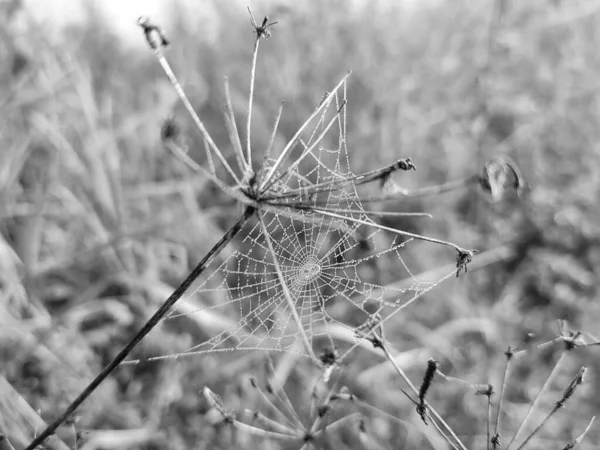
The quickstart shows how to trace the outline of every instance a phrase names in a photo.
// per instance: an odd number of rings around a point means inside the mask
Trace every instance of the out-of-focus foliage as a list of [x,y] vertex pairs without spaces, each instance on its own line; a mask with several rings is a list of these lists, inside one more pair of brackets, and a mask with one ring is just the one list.
[[[378,3],[337,1],[255,6],[255,15],[279,21],[259,53],[253,123],[254,149],[265,148],[280,101],[287,100],[275,147],[285,144],[325,93],[348,69],[354,70],[349,84],[348,139],[354,172],[369,170],[409,155],[419,169],[394,180],[404,188],[430,186],[479,173],[488,159],[503,154],[518,162],[528,185],[521,197],[493,203],[480,189],[463,189],[430,197],[392,201],[384,209],[430,212],[435,219],[392,219],[384,224],[447,239],[482,251],[506,248],[501,257],[444,284],[388,326],[388,340],[402,353],[405,370],[418,381],[430,355],[442,361],[441,369],[475,384],[500,383],[506,346],[532,331],[543,341],[554,337],[556,319],[568,319],[574,327],[594,332],[600,320],[598,296],[600,257],[599,193],[600,137],[598,1],[446,1],[409,10],[392,2]],[[47,420],[57,416],[154,311],[191,266],[210,248],[241,211],[210,184],[194,176],[160,146],[160,123],[171,114],[183,125],[192,157],[203,162],[202,142],[149,52],[128,51],[110,29],[110,20],[94,12],[82,25],[64,30],[57,42],[46,37],[46,24],[34,24],[18,1],[0,2],[0,317],[0,374]],[[255,399],[247,394],[246,372],[262,373],[261,355],[218,354],[184,362],[142,365],[120,369],[81,409],[80,429],[131,430],[114,444],[95,444],[99,448],[238,448],[250,438],[215,423],[200,389],[207,384],[233,409],[255,408]],[[218,144],[231,154],[223,121],[223,76],[228,76],[238,120],[245,116],[253,34],[244,4],[214,1],[210,24],[204,20],[202,10],[175,10],[163,23],[173,43],[168,55],[194,105]],[[372,419],[371,431],[384,448],[419,447],[420,418],[400,391],[401,384],[380,356],[360,349],[342,373],[342,381],[368,401],[408,421],[404,431],[380,417]],[[433,386],[430,399],[471,449],[483,445],[486,414],[485,403],[460,386],[442,382]],[[565,443],[575,437],[600,407],[597,351],[593,349],[573,355],[554,389],[561,393],[576,367],[585,362],[590,368],[585,392],[543,437]],[[552,349],[518,361],[508,385],[503,436],[515,429],[557,357]],[[147,356],[183,350],[200,330],[165,329],[144,341],[139,354]],[[289,396],[300,406],[309,399],[314,377],[305,364],[283,358]],[[453,261],[445,250],[417,244],[406,255],[415,274]],[[248,445],[281,448],[252,437]],[[354,441],[350,431],[340,437],[350,449]],[[5,423],[10,411],[0,411],[0,432]],[[26,436],[35,433],[31,424],[22,423]],[[598,432],[592,430],[588,442],[598,443]]]

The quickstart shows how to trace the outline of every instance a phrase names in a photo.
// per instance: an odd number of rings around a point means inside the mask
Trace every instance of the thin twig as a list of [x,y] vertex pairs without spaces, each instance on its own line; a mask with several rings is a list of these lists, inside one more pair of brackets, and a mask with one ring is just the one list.
[[569,350],[565,349],[562,352],[553,369],[540,390],[534,400],[531,404],[529,408],[525,417],[509,443],[506,448],[506,450],[509,450],[511,446],[514,442],[520,433],[525,427],[527,425],[532,413],[534,409],[537,405],[543,394],[547,391],[562,365],[564,359]]
[[[260,186],[259,191],[263,191],[265,187],[277,170],[295,144],[302,133],[308,125],[325,107],[329,105],[329,101],[325,101],[320,104],[304,123],[284,148],[265,178]],[[345,82],[351,73],[350,70],[334,88],[330,95],[333,95]]]
[[[495,450],[499,445],[499,436],[498,432],[500,425],[500,419],[504,397],[505,390],[507,382],[509,367],[514,354],[510,346],[509,346],[505,353],[506,359],[506,363],[503,375],[501,387],[494,430],[492,438],[492,443]],[[488,440],[490,439],[488,436]]]
[[421,197],[427,197],[449,192],[468,185],[476,183],[479,178],[478,174],[455,180],[439,185],[431,186],[414,190],[400,189],[398,191],[383,195],[369,196],[361,198],[361,203],[370,203],[384,201],[397,200],[404,197],[414,198]]
[[285,192],[275,195],[269,195],[262,197],[266,200],[275,199],[279,200],[284,198],[302,196],[311,196],[319,193],[335,191],[343,189],[349,185],[357,186],[380,180],[384,177],[388,176],[393,172],[404,167],[404,170],[414,169],[414,165],[410,162],[410,158],[406,159],[400,160],[391,165],[376,169],[360,174],[348,177],[315,184],[300,188],[290,189]]
[[272,431],[275,431],[279,433],[285,434],[296,437],[299,437],[299,433],[296,431],[266,416],[258,411],[254,411],[247,409],[246,413],[251,416],[253,421],[259,422],[265,427],[269,427],[273,429]]
[[273,128],[268,145],[265,152],[265,159],[266,161],[269,157],[270,159],[272,149],[277,132],[281,117],[282,117],[283,107],[285,103],[283,100],[280,104],[275,122]]
[[66,420],[72,415],[75,411],[120,364],[142,340],[168,313],[175,304],[185,293],[193,283],[204,271],[213,260],[241,230],[246,222],[254,213],[254,207],[247,207],[243,215],[238,221],[211,249],[154,314],[142,328],[118,354],[94,379],[56,420],[51,424],[37,437],[30,444],[25,450],[34,450]]
[[236,419],[233,419],[233,426],[241,430],[260,437],[267,439],[272,439],[281,441],[296,442],[301,442],[301,436],[287,434],[271,431],[269,431],[246,424]]
[[0,450],[15,450],[11,443],[10,442],[7,437],[0,433]]
[[596,416],[593,416],[585,429],[582,434],[577,437],[577,438],[566,445],[562,450],[569,450],[573,449],[576,445],[580,443],[587,434],[591,428],[595,420]]
[[[402,369],[398,365],[392,356],[388,345],[382,338],[378,341],[381,343],[380,347],[383,351],[386,357],[394,367],[396,371],[400,376],[417,396],[419,395],[419,390],[411,381]],[[463,450],[467,450],[465,446],[462,442],[450,427],[430,404],[426,403],[427,411],[442,425],[453,438],[458,446]],[[377,336],[376,339],[380,339]]]
[[230,90],[229,86],[228,77],[225,77],[224,82],[225,93],[226,99],[226,110],[229,117],[229,122],[232,129],[232,143],[240,169],[243,173],[249,168],[245,160],[242,146],[238,131],[237,124],[233,107]]
[[320,437],[323,433],[330,432],[334,429],[339,427],[348,422],[354,418],[363,416],[361,413],[352,413],[348,415],[338,419],[328,424],[324,427],[316,430],[312,436],[314,438]]
[[251,71],[250,84],[249,101],[247,113],[246,138],[246,147],[247,155],[246,153],[247,164],[249,168],[252,168],[251,138],[251,120],[253,100],[256,69],[257,55],[260,41],[260,37],[257,35],[254,46],[252,65]]
[[238,190],[231,187],[222,181],[202,166],[198,164],[183,151],[175,142],[169,141],[165,141],[165,147],[172,152],[185,164],[192,170],[201,174],[214,183],[226,194],[244,204],[257,207],[257,203],[252,201],[246,196]]
[[[195,124],[202,134],[208,141],[210,146],[237,184],[240,184],[240,180],[227,162],[218,148],[194,109],[172,69],[165,56],[160,45],[151,45],[154,54],[175,90]],[[148,40],[149,33],[158,28],[141,19],[138,22],[144,31]]]
[[516,450],[522,450],[533,437],[545,426],[548,421],[557,411],[563,407],[565,403],[574,393],[577,387],[583,382],[583,378],[587,368],[586,366],[582,366],[579,371],[572,380],[564,392],[562,398],[558,401],[550,412],[542,421],[523,442]]
[[[352,214],[372,216],[387,217],[420,217],[433,218],[433,215],[428,213],[412,212],[381,211],[358,209],[332,208],[319,206],[319,210],[335,213]],[[269,202],[269,205],[278,206],[289,206],[285,203],[279,203]]]
[[258,382],[254,376],[250,380],[251,386],[259,392],[261,397],[267,406],[289,423],[293,427],[302,426],[302,423],[298,421],[296,417],[292,416],[292,418],[288,417],[280,408],[276,406],[268,395],[259,387]]
[[216,177],[216,172],[214,164],[210,150],[207,139],[203,135],[203,142],[207,160],[209,171],[212,175]]
[[466,250],[451,242],[425,236],[400,230],[384,226],[371,221],[371,222],[356,218],[341,215],[334,213],[332,213],[318,207],[311,208],[312,211],[326,216],[367,226],[376,228],[385,231],[391,232],[398,235],[443,245],[452,247],[460,253],[465,252]]
[[[269,380],[269,387],[273,394],[277,396],[285,407],[288,412],[297,422],[298,426],[302,429],[304,429],[304,427],[285,391],[280,384],[277,389],[273,388],[273,383]],[[267,366],[270,372],[273,376],[275,373],[275,369],[272,361],[270,355],[267,354]],[[276,380],[275,375],[271,378]]]
[[313,143],[305,149],[298,159],[291,164],[286,170],[276,177],[272,179],[270,183],[261,190],[261,192],[267,191],[271,186],[284,177],[296,168],[305,157],[310,154],[312,155],[312,151],[322,140],[326,134],[336,121],[339,114],[344,108],[346,104],[344,101],[341,106],[338,110],[335,117],[333,117],[325,127],[321,133]]

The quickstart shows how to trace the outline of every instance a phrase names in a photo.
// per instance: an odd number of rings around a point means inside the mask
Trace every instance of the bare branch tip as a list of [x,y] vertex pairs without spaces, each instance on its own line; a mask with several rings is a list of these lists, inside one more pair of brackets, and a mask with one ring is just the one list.
[[152,50],[157,50],[166,47],[170,45],[170,43],[166,36],[164,32],[160,27],[152,23],[149,18],[145,16],[142,16],[138,18],[137,24],[143,29],[146,41]]
[[278,23],[277,21],[269,23],[268,20],[268,16],[265,16],[261,25],[258,25],[249,6],[247,8],[249,12],[250,16],[250,21],[255,32],[257,36],[257,40],[264,39],[269,39],[272,35],[270,29],[270,27]]

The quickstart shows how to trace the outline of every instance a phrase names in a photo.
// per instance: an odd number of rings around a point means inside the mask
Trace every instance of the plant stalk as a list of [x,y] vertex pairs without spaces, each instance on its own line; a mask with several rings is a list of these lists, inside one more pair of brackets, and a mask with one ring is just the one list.
[[249,205],[238,221],[217,243],[196,266],[141,329],[114,359],[107,365],[58,418],[33,440],[25,450],[33,450],[40,445],[66,420],[71,416],[74,412],[125,359],[131,352],[143,339],[168,313],[175,304],[185,293],[193,283],[204,271],[212,261],[241,230],[246,222],[254,214],[255,209]]

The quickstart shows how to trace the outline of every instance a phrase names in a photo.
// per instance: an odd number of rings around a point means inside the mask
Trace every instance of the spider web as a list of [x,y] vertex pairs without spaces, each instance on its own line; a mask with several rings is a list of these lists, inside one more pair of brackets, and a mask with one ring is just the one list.
[[[330,94],[321,101],[327,103],[308,131],[298,141],[295,160],[284,171],[275,172],[269,191],[271,199],[280,207],[260,212],[263,224],[258,222],[248,231],[239,247],[200,281],[193,294],[180,301],[165,322],[183,321],[194,322],[203,331],[194,335],[195,344],[183,352],[153,357],[145,360],[165,359],[223,351],[244,350],[286,351],[309,355],[301,337],[303,333],[316,353],[326,348],[354,348],[359,338],[355,331],[367,329],[374,321],[384,320],[418,298],[454,273],[454,270],[435,282],[419,281],[412,273],[402,255],[404,248],[412,242],[379,230],[364,211],[356,187],[352,182],[346,142],[346,84],[344,80],[340,94]],[[381,273],[393,273],[395,278],[413,280],[402,288],[381,284]],[[311,195],[310,186],[332,183],[335,188],[321,190]],[[261,180],[275,162],[267,158],[263,164]],[[321,209],[334,212],[334,218],[315,211]],[[288,299],[293,300],[293,312]]]

